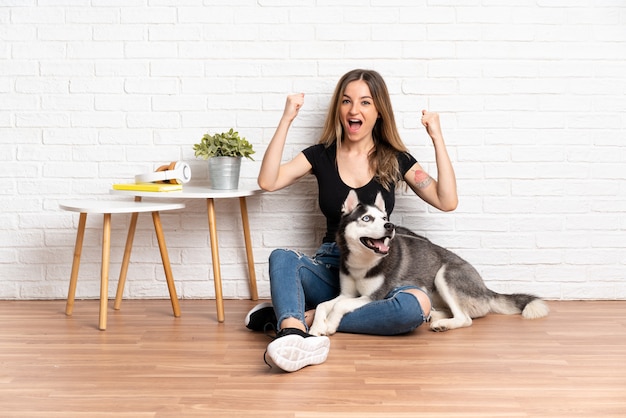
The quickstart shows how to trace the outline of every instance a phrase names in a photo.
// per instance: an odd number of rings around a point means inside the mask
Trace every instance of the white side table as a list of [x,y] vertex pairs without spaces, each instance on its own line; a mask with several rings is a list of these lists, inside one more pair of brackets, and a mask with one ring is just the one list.
[[214,280],[217,316],[218,322],[224,322],[225,319],[218,243],[215,199],[230,199],[235,198],[239,199],[248,266],[250,292],[252,300],[258,300],[258,295],[255,270],[247,208],[246,197],[259,194],[263,191],[257,187],[241,187],[235,190],[219,190],[198,186],[183,185],[183,191],[161,192],[146,192],[131,190],[111,190],[111,194],[133,196],[137,198],[148,197],[161,200],[178,199],[206,199]]
[[80,200],[76,201],[59,202],[59,207],[64,210],[76,212],[80,214],[66,307],[66,315],[71,315],[73,311],[74,301],[87,215],[89,213],[103,214],[102,262],[101,273],[99,329],[106,330],[108,297],[108,284],[110,255],[111,213],[131,213],[131,228],[129,228],[114,308],[119,309],[121,302],[134,236],[138,213],[143,212],[151,212],[161,255],[174,315],[176,317],[180,316],[180,309],[176,292],[168,254],[163,233],[159,212],[163,211],[181,209],[186,206],[180,203],[146,202],[132,201],[125,201]]

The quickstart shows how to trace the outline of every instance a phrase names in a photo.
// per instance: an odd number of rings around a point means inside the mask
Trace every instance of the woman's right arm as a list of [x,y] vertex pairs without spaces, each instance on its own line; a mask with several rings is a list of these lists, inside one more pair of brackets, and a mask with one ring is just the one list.
[[291,185],[310,172],[312,167],[302,152],[300,153],[290,161],[284,164],[281,164],[283,153],[288,131],[304,102],[304,93],[289,95],[286,102],[285,109],[278,126],[270,142],[263,158],[257,181],[259,186],[266,191],[275,191]]

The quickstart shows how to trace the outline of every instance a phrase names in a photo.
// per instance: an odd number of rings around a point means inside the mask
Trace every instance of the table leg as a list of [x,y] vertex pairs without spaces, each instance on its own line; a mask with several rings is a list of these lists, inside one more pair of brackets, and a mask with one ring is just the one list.
[[67,316],[72,315],[75,298],[75,294],[82,250],[86,223],[87,213],[80,213],[79,222],[76,239],[72,266],[66,308],[65,312]]
[[211,251],[214,276],[215,296],[216,300],[217,316],[218,322],[224,322],[225,318],[224,313],[224,308],[222,290],[221,271],[220,267],[216,220],[215,212],[214,199],[212,198],[207,198],[207,207],[209,227]]
[[258,294],[255,270],[254,265],[254,260],[251,241],[247,207],[246,198],[242,196],[239,198],[240,202],[240,207],[246,250],[248,268],[251,299],[255,301],[258,300]]
[[159,212],[152,212],[153,221],[158,242],[165,274],[173,311],[175,317],[180,317],[180,309],[175,287],[173,276],[171,270],[170,260],[169,257],[161,224]]
[[[132,213],[127,238],[124,254],[119,277],[117,290],[114,305],[114,310],[120,310],[125,284],[130,258],[138,217],[138,213]],[[133,200],[138,202],[142,199],[140,196],[136,196]]]
[[138,213],[132,213],[127,237],[126,244],[121,267],[120,272],[117,289],[116,296],[114,304],[114,309],[119,310],[121,305],[127,274],[130,258],[138,217]]
[[110,252],[111,221],[111,213],[105,213],[103,223],[102,255],[101,275],[100,304],[99,329],[106,330],[108,299],[108,278],[109,274]]

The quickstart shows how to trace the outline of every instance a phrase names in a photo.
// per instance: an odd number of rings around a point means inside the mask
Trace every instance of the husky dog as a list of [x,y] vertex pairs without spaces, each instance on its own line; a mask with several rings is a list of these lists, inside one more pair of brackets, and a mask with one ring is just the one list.
[[318,305],[310,333],[314,335],[331,335],[335,333],[344,315],[374,300],[382,299],[395,288],[405,285],[418,286],[430,296],[433,303],[430,328],[434,331],[443,331],[472,326],[472,318],[482,317],[491,312],[503,314],[522,314],[523,318],[534,319],[546,316],[549,310],[544,301],[535,296],[526,294],[499,294],[487,288],[478,272],[469,263],[450,251],[434,244],[406,228],[389,223],[382,196],[378,194],[374,205],[366,205],[359,202],[356,192],[352,190],[343,204],[342,217],[337,235],[337,243],[341,251],[340,268],[340,296]]

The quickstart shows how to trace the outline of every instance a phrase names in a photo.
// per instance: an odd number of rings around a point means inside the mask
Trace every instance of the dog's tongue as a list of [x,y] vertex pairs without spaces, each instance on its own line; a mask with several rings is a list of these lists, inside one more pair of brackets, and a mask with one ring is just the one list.
[[380,253],[386,253],[390,250],[387,244],[388,238],[384,238],[386,239],[375,239],[371,241]]

